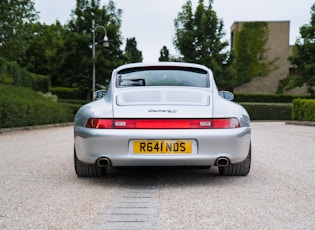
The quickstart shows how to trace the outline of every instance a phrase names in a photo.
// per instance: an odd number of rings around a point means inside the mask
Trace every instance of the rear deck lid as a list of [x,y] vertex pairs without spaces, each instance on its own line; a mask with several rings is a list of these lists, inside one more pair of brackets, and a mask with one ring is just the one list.
[[116,94],[114,106],[114,117],[139,117],[143,118],[148,117],[178,117],[182,118],[187,117],[193,118],[194,117],[211,117],[212,113],[211,99],[209,89],[207,90],[196,89],[189,87],[185,88],[181,87],[169,87],[171,88],[163,87],[163,89],[159,89],[131,90],[123,90]]

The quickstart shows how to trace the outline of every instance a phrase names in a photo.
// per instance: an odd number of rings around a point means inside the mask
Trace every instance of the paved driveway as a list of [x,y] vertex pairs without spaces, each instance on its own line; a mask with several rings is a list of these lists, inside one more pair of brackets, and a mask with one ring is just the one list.
[[209,170],[199,169],[111,169],[105,178],[76,178],[73,167],[73,127],[64,127],[0,134],[0,229],[315,229],[315,127],[309,127],[289,125],[279,122],[273,123],[253,123],[252,140],[252,169],[247,177],[218,177],[217,167],[213,167]]

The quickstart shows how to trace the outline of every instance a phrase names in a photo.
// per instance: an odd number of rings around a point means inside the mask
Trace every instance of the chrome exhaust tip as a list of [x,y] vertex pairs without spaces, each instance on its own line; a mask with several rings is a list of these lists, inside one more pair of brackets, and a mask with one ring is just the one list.
[[229,160],[228,158],[224,157],[219,157],[216,161],[216,166],[223,167],[224,167],[228,166],[230,161]]
[[107,158],[106,158],[102,157],[104,158],[99,158],[97,161],[97,165],[100,167],[109,167],[111,164],[109,159]]

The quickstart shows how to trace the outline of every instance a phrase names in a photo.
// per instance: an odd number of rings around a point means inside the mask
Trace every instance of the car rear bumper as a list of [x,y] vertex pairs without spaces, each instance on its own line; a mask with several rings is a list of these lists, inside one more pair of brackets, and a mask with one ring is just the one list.
[[[95,164],[98,159],[104,157],[109,159],[112,166],[208,166],[215,165],[216,160],[220,157],[225,157],[229,159],[230,163],[237,163],[245,160],[250,148],[250,143],[251,127],[246,127],[231,129],[208,129],[172,130],[126,130],[92,129],[81,127],[75,127],[74,133],[75,137],[74,141],[76,153],[79,160],[86,163]],[[132,144],[134,140],[192,140],[195,146],[192,154],[134,154]]]

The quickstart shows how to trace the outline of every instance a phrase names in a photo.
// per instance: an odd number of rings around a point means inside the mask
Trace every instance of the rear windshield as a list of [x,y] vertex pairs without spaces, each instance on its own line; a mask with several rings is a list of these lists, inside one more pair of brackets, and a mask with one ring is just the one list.
[[117,83],[117,87],[124,87],[147,86],[177,86],[200,87],[209,87],[209,78],[207,73],[205,70],[193,68],[176,68],[156,67],[152,68],[135,68],[123,70],[118,73]]

